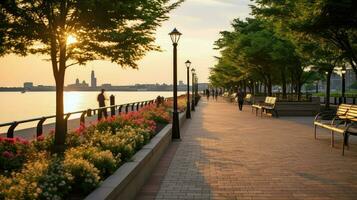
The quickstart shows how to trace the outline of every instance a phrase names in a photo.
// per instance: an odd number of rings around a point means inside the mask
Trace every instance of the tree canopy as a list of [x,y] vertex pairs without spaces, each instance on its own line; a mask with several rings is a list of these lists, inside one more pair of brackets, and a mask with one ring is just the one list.
[[[251,6],[253,18],[233,20],[232,25],[233,31],[221,31],[221,37],[214,43],[221,54],[218,59],[218,64],[211,69],[211,75],[210,79],[214,85],[221,86],[219,82],[229,83],[235,86],[243,87],[247,84],[251,91],[255,89],[259,92],[260,86],[264,85],[265,90],[270,96],[272,85],[281,85],[284,97],[289,84],[292,93],[294,90],[299,99],[302,84],[316,80],[322,80],[321,76],[326,76],[327,86],[327,97],[329,93],[329,85],[330,77],[333,71],[347,65],[352,68],[357,76],[357,59],[356,55],[357,45],[357,2],[352,0],[317,0],[313,1],[303,0],[254,0],[255,4]],[[236,73],[224,73],[229,75],[222,76],[224,70],[228,65],[236,71]],[[222,79],[237,80],[232,82]]]

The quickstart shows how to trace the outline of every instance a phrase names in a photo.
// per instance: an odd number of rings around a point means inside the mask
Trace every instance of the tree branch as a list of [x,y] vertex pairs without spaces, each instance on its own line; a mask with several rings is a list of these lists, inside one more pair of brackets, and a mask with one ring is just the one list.
[[78,64],[80,64],[80,62],[74,62],[76,63],[72,63],[68,65],[66,65],[66,69],[70,67],[71,66]]

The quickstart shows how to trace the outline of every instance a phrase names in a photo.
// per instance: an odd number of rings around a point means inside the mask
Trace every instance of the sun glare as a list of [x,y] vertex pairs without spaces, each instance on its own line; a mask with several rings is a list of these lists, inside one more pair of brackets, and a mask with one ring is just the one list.
[[67,45],[70,45],[77,42],[77,40],[75,36],[73,35],[68,35],[67,40]]

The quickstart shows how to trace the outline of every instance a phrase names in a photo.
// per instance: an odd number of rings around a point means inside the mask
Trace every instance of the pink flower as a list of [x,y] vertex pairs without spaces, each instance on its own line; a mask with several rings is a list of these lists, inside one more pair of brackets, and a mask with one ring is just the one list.
[[46,138],[42,135],[41,135],[37,137],[37,141],[42,141]]
[[16,138],[6,138],[3,140],[9,143],[14,144],[16,140],[14,139]]
[[81,135],[85,132],[86,128],[84,124],[82,122],[81,124],[75,131],[76,134]]
[[10,159],[14,157],[14,154],[13,153],[8,151],[4,151],[2,154],[3,157],[8,158]]

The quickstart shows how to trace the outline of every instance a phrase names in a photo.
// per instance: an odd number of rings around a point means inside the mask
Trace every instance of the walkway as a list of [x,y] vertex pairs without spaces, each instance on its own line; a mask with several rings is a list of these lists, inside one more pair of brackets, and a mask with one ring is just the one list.
[[318,140],[313,140],[312,118],[286,118],[257,117],[250,112],[250,107],[245,107],[243,112],[238,112],[236,106],[222,101],[208,103],[204,100],[200,104],[192,119],[182,128],[182,142],[174,143],[159,164],[158,169],[144,187],[139,195],[138,199],[165,199],[300,199],[357,199],[357,141],[353,139],[350,150],[346,152],[345,156],[341,156],[341,140],[337,140],[334,148],[329,147],[329,133],[319,129]]

